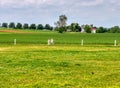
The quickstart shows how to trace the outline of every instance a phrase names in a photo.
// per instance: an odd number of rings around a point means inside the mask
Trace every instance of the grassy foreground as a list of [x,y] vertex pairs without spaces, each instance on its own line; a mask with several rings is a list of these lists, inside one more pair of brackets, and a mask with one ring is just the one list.
[[9,45],[1,45],[0,48],[0,88],[99,88],[119,88],[120,86],[120,48],[118,45],[117,47],[111,46],[90,46],[70,45],[55,45],[51,46],[43,45],[36,45],[32,44],[34,45],[15,45],[17,46]]

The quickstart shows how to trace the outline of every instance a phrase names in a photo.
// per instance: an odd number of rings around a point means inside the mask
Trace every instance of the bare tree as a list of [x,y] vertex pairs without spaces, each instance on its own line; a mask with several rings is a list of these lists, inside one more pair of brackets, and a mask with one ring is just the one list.
[[65,27],[66,25],[67,17],[64,15],[60,15],[62,16],[59,16],[60,27]]
[[56,27],[55,29],[58,31],[60,32],[58,33],[63,33],[63,31],[66,31],[66,25],[67,17],[64,15],[60,15],[59,18],[59,20],[55,23]]
[[67,17],[64,15],[60,15],[59,17],[59,21],[58,21],[54,24],[58,27],[65,27],[66,25]]

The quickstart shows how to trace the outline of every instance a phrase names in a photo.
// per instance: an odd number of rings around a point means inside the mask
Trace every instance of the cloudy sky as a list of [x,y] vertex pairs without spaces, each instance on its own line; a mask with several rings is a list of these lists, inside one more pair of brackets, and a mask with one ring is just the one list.
[[44,24],[49,24],[54,26],[54,22],[56,22],[61,14],[65,14],[68,18],[67,24],[70,24],[74,22],[81,24],[79,25],[86,24],[93,24],[96,26],[100,26],[109,27],[117,25],[119,26],[120,24],[120,0],[0,0],[0,23],[5,22],[10,23],[8,22],[13,22],[17,23],[18,22],[25,23],[29,23],[29,24],[33,23],[37,24],[41,24],[46,25]]

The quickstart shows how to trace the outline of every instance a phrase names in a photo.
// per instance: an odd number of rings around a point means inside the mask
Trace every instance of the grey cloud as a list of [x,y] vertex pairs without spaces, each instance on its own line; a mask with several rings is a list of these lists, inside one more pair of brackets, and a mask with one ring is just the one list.
[[84,1],[80,4],[83,6],[95,6],[103,3],[103,0],[90,0],[88,1]]
[[[108,19],[114,19],[112,20],[119,19],[120,19],[119,14],[120,16],[120,1],[118,0],[4,0],[0,0],[0,9],[1,13],[0,16],[4,18],[0,18],[2,19],[6,19],[11,20],[13,19],[19,21],[19,20],[21,21],[36,22],[40,22],[44,24],[45,23],[53,23],[58,20],[58,16],[62,14],[66,14],[68,17],[69,24],[71,22],[91,23],[96,24],[105,23],[109,23],[110,20]],[[15,17],[16,19],[13,18]]]

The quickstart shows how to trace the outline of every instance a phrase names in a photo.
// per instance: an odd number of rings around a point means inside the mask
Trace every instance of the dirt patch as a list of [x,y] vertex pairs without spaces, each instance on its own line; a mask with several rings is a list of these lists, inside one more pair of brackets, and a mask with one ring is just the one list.
[[25,34],[31,34],[33,32],[27,32],[20,30],[0,30],[0,32],[12,33]]

